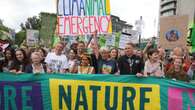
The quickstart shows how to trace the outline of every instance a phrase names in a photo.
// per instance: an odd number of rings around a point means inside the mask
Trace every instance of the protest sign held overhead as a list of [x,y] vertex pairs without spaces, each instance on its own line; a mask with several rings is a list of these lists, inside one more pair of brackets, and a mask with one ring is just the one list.
[[120,38],[119,44],[119,48],[124,49],[126,44],[131,42],[132,43],[136,43],[134,44],[138,43],[138,31],[132,30],[130,32],[126,33],[122,33],[121,37]]
[[34,46],[38,45],[39,41],[39,31],[37,30],[27,30],[27,45],[30,46]]
[[57,17],[56,14],[42,13],[41,14],[41,24],[40,35],[40,39],[43,44],[47,47],[50,47],[52,44],[52,37],[54,36],[56,28],[56,21]]
[[95,32],[97,30],[98,35],[99,34],[103,34],[112,33],[111,19],[110,14],[110,0],[59,0],[57,1],[58,23],[58,34],[61,35],[80,35],[91,34]]
[[162,48],[172,49],[176,47],[184,47],[186,46],[186,42],[188,30],[188,16],[172,16],[168,17],[163,17],[161,18],[160,27],[160,46],[164,47]]
[[111,34],[113,35],[106,37],[106,44],[104,45],[108,46],[106,47],[113,46],[114,48],[115,44],[116,39],[115,41],[116,37],[115,34]]

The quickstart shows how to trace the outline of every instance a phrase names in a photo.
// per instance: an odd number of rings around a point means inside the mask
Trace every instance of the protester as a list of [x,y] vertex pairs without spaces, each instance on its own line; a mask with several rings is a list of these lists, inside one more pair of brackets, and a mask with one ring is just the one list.
[[3,66],[2,68],[3,63],[4,62],[0,61],[0,72],[3,72]]
[[173,66],[171,66],[167,72],[165,74],[166,78],[170,78],[171,79],[185,81],[189,81],[188,75],[186,73],[183,69],[182,65],[183,63],[183,59],[180,57],[175,57],[173,61]]
[[85,44],[83,41],[79,41],[77,47],[77,53],[79,56],[82,55],[85,50],[86,49]]
[[183,65],[183,69],[186,73],[187,72],[190,66],[191,62],[190,60],[189,62],[189,54],[185,48],[179,47],[177,47],[173,49],[173,57],[178,57],[176,56],[183,58],[183,63],[182,67]]
[[66,56],[68,56],[69,48],[70,50],[68,43],[68,41],[64,40],[66,41],[60,41],[63,43],[64,47],[62,51],[62,55],[63,54]]
[[116,60],[110,59],[110,52],[108,48],[104,47],[103,47],[101,48],[100,49],[100,54],[101,56],[98,60],[98,73],[105,74],[114,74],[118,72],[118,69]]
[[25,73],[35,73],[33,74],[40,73],[46,73],[47,71],[46,65],[45,65],[41,63],[42,57],[41,53],[39,52],[34,52],[32,53],[31,54],[31,64],[30,64],[25,67]]
[[4,61],[3,62],[3,69],[2,67],[3,71],[4,72],[10,72],[8,71],[12,68],[11,67],[13,64],[15,60],[15,50],[9,47],[10,48],[6,48],[4,53],[5,57]]
[[183,48],[183,52],[184,56],[183,57],[184,59],[183,68],[185,72],[188,72],[189,69],[192,62],[191,63],[191,58],[189,52],[190,51],[186,48]]
[[165,59],[165,53],[166,55],[164,48],[160,47],[158,48],[159,54],[159,60],[163,63]]
[[175,57],[179,57],[183,58],[184,56],[184,50],[180,47],[175,47],[172,52],[173,52],[172,57],[174,58]]
[[63,42],[59,42],[55,45],[54,52],[52,52],[48,53],[48,54],[45,59],[45,61],[47,65],[48,69],[47,71],[50,73],[64,73],[68,72],[68,62],[67,57],[63,54],[62,53],[64,46]]
[[78,44],[77,43],[73,43],[72,45],[71,43],[70,49],[74,49],[72,50],[77,51],[77,48]]
[[118,61],[118,66],[120,71],[120,75],[136,75],[137,73],[141,73],[144,67],[144,63],[142,59],[139,57],[135,55],[134,55],[133,51],[134,53],[134,45],[131,43],[127,43],[125,47],[125,55],[120,57]]
[[160,77],[164,76],[163,68],[163,64],[159,61],[159,51],[156,49],[150,49],[147,54],[148,58],[149,59],[145,62],[144,71],[144,76],[148,77],[147,76],[149,75],[150,76]]
[[99,48],[97,35],[97,31],[95,31],[91,38],[91,39],[87,45],[87,46],[90,51],[91,52],[87,54],[90,54],[91,59],[92,63],[92,65],[95,69],[95,73],[98,73],[98,60],[100,57],[99,52]]
[[[133,52],[136,52],[134,54],[138,57],[140,58],[141,62],[143,62],[143,65],[145,61],[144,60],[144,55],[142,50],[140,49],[135,49],[137,50]],[[146,58],[145,60],[147,60]],[[143,68],[142,67],[142,69],[143,69]],[[143,74],[142,73],[142,75],[143,75]]]
[[41,56],[41,63],[44,63],[45,59],[46,55],[47,57],[47,52],[44,50],[46,49],[44,49],[40,47],[41,48],[37,48],[36,47],[35,52],[40,52]]
[[190,80],[195,80],[195,52],[192,53],[191,63],[190,67],[187,73],[188,77],[189,75]]
[[[17,49],[14,55],[13,49],[7,48],[4,53],[5,59],[3,62],[0,62],[0,71],[4,71],[4,72],[8,71],[16,73],[21,73],[25,72],[30,73],[64,73],[71,72],[69,73],[92,74],[96,73],[103,74],[115,74],[126,75],[149,76],[155,76],[159,77],[164,76],[164,72],[167,77],[171,75],[172,76],[171,72],[179,73],[176,79],[180,79],[181,73],[184,71],[185,74],[188,70],[188,75],[191,79],[195,79],[193,74],[194,70],[193,65],[193,61],[191,64],[191,59],[189,59],[189,55],[188,50],[180,47],[177,47],[170,51],[172,53],[169,57],[165,57],[165,51],[162,47],[157,49],[153,49],[154,43],[151,39],[148,43],[143,51],[138,48],[136,50],[132,43],[127,43],[124,50],[119,50],[115,48],[110,49],[106,47],[103,47],[99,49],[97,33],[95,32],[90,39],[89,42],[83,43],[85,42],[80,41],[77,43],[73,43],[70,48],[65,47],[70,50],[63,54],[65,46],[63,42],[58,42],[52,50],[52,51],[47,54],[43,48],[37,48],[35,49],[31,47],[25,47],[25,51],[22,49]],[[173,63],[179,59],[179,58],[183,59],[182,62],[182,69],[178,69],[178,66]],[[25,52],[31,53],[30,57],[32,62],[29,65],[29,59]],[[165,66],[165,72],[162,70]],[[47,70],[44,69],[47,67]],[[46,65],[45,67],[44,62]],[[168,61],[168,63],[165,62]]]
[[26,45],[22,45],[20,48],[25,51],[26,56],[29,58],[30,58],[30,54],[32,54],[29,52],[33,51]]
[[25,66],[29,64],[29,59],[26,54],[24,50],[22,49],[17,49],[15,52],[15,56],[16,58],[13,64],[10,68],[10,72],[12,72],[18,74],[25,72]]
[[111,59],[116,60],[118,60],[119,54],[118,49],[116,48],[112,48],[110,52],[110,55]]
[[68,61],[69,69],[69,73],[76,73],[77,71],[76,67],[78,66],[79,61],[77,59],[77,54],[75,50],[71,49],[69,51]]
[[82,54],[81,57],[80,65],[78,67],[78,74],[94,74],[95,72],[95,70],[91,63],[91,61],[90,56],[86,55],[87,54]]
[[187,56],[188,53],[185,53],[184,49],[180,47],[177,47],[172,50],[174,51],[171,51],[170,58],[168,58],[169,62],[165,65],[165,71],[166,73],[169,69],[170,68],[173,66],[173,60],[177,57],[179,57],[183,59],[183,61],[182,66],[184,71],[187,72],[189,70],[191,62]]
[[0,46],[0,72],[3,72],[3,67],[4,63],[3,65],[4,62],[4,58],[5,60],[2,48]]
[[143,55],[144,61],[146,61],[148,57],[147,54],[147,53],[150,48],[153,48],[153,44],[152,40],[149,40],[146,45],[143,51]]

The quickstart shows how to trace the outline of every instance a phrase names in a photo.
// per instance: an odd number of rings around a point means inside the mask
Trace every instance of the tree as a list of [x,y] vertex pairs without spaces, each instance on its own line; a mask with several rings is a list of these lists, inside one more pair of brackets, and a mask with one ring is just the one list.
[[20,32],[16,33],[15,38],[16,39],[15,42],[19,47],[20,45],[26,38],[26,31],[22,30],[23,31],[18,31]]
[[11,43],[9,44],[13,43],[12,40],[13,40],[11,35],[10,32],[12,29],[11,29],[4,25],[2,20],[0,18],[0,40],[1,40]]
[[25,23],[21,23],[20,27],[21,27],[22,30],[31,29],[40,30],[41,26],[41,21],[39,17],[35,16],[27,18],[27,21]]
[[0,18],[0,30],[7,32],[9,32],[9,28],[4,25],[2,20]]
[[16,34],[15,39],[16,39],[15,43],[20,46],[24,41],[26,38],[26,30],[29,29],[40,30],[41,26],[41,21],[40,17],[35,16],[31,17],[27,18],[28,19],[24,22],[26,23],[21,23],[20,25],[21,29],[22,30],[17,33]]
[[189,34],[187,38],[187,45],[189,46],[193,46],[194,48],[195,44],[195,24],[193,24],[189,29]]
[[0,26],[3,25],[3,22],[0,18]]

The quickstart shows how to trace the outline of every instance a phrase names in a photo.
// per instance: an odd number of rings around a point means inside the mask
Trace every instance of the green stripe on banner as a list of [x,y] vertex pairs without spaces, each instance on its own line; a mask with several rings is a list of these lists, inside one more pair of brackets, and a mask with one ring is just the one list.
[[195,23],[192,28],[191,38],[192,44],[192,52],[195,52]]
[[195,97],[195,85],[188,83],[161,78],[150,77],[146,78],[139,78],[135,76],[130,76],[126,75],[122,76],[116,75],[84,75],[62,74],[23,74],[17,75],[10,73],[0,73],[0,110],[10,109],[21,110],[19,109],[28,110],[112,110],[176,110],[195,110],[195,103],[194,105]]

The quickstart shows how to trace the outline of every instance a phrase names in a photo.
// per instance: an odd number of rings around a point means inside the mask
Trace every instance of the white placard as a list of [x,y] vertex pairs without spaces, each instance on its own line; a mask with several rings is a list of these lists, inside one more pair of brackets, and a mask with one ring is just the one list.
[[38,44],[39,42],[39,31],[37,30],[27,30],[27,45],[30,46],[34,46]]

